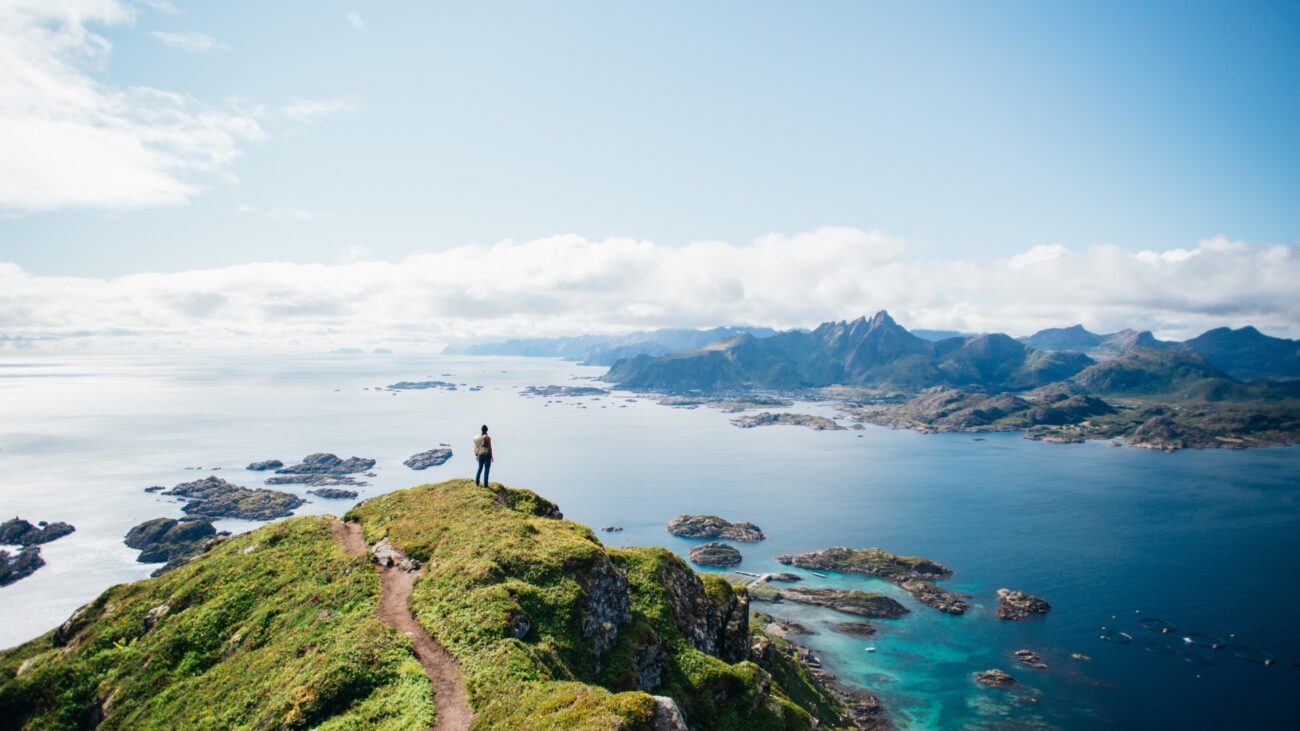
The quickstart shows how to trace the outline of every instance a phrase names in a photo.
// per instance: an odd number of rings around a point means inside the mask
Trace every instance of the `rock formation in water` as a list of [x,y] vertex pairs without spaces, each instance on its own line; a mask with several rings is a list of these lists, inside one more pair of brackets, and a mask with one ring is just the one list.
[[802,587],[780,588],[778,595],[780,600],[820,606],[844,613],[871,618],[895,619],[910,613],[907,609],[892,598],[878,593],[844,589]]
[[187,515],[212,519],[229,518],[260,521],[271,520],[288,516],[305,502],[301,497],[288,493],[265,489],[251,489],[236,485],[214,476],[180,484],[160,494],[184,498],[189,501],[181,508]]
[[744,542],[763,541],[765,537],[761,529],[752,523],[746,522],[733,523],[714,515],[681,515],[667,524],[668,532],[677,536],[689,538],[720,538]]
[[688,552],[690,561],[699,565],[719,567],[728,567],[738,565],[742,559],[741,553],[735,548],[727,544],[719,542],[711,542],[691,547]]
[[999,607],[994,614],[1000,619],[1015,621],[1024,621],[1033,616],[1045,614],[1050,611],[1051,606],[1045,599],[1023,592],[1000,587],[996,593]]
[[304,458],[301,464],[276,469],[276,474],[305,474],[346,475],[367,472],[375,466],[375,460],[356,457],[354,456],[344,460],[331,453],[314,453]]
[[896,555],[878,548],[855,549],[846,547],[835,547],[794,555],[781,555],[776,558],[781,563],[808,569],[841,573],[858,573],[877,577],[898,585],[919,601],[949,614],[964,614],[970,606],[962,597],[937,585],[933,581],[950,578],[953,572],[944,565],[921,557]]
[[413,470],[423,470],[433,466],[441,465],[448,461],[453,455],[452,450],[447,448],[436,448],[413,455],[404,461],[404,465]]
[[0,545],[34,546],[49,542],[73,533],[76,529],[71,525],[64,522],[49,523],[42,521],[35,525],[26,520],[17,517],[0,524]]
[[5,586],[28,576],[45,565],[39,547],[34,545],[22,547],[16,554],[10,554],[7,550],[0,549],[0,586]]
[[823,431],[846,430],[832,419],[825,417],[805,414],[761,412],[756,414],[745,415],[731,420],[732,425],[742,428],[753,428],[762,426],[781,425],[803,426],[816,431]]
[[193,556],[207,549],[220,536],[210,521],[198,519],[177,520],[170,518],[156,518],[137,525],[129,530],[123,542],[129,547],[141,551],[136,560],[142,563],[166,563],[152,575],[157,576],[184,564]]

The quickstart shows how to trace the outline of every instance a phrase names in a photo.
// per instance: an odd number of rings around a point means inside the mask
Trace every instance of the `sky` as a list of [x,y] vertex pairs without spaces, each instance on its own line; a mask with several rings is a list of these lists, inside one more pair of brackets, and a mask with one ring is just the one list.
[[194,347],[426,349],[465,339],[743,324],[798,328],[887,309],[905,326],[1018,333],[1078,322],[1102,331],[1133,327],[1181,338],[1222,324],[1300,338],[1300,2],[665,3],[189,2],[158,0],[0,0],[0,349]]

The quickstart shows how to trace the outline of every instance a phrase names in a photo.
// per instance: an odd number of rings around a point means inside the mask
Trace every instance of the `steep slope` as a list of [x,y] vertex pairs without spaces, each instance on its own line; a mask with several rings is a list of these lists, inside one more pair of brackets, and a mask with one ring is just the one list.
[[405,636],[380,624],[377,613],[380,582],[367,557],[346,557],[331,535],[327,519],[304,516],[226,540],[190,564],[155,579],[112,587],[46,636],[0,654],[0,717],[7,728],[71,729],[272,728],[355,728],[428,729],[433,719],[432,690]]
[[[841,728],[848,726],[845,706],[832,695],[809,691],[806,672],[786,658],[763,656],[764,667],[750,661],[748,596],[716,576],[699,576],[664,548],[614,549],[603,547],[588,528],[562,519],[556,506],[526,490],[478,487],[466,479],[391,493],[360,504],[347,515],[371,546],[383,541],[425,564],[420,574],[385,574],[385,581],[413,581],[404,616],[399,606],[380,611],[381,584],[370,557],[346,555],[330,532],[340,525],[322,517],[294,518],[219,542],[205,554],[159,578],[111,588],[53,633],[0,654],[0,717],[7,726],[27,728],[339,728],[428,729],[434,719],[434,697],[445,691],[431,685],[408,637],[380,622],[410,617],[458,663],[477,729],[614,729],[651,731],[680,711],[694,730]],[[790,695],[772,676],[800,679]]]

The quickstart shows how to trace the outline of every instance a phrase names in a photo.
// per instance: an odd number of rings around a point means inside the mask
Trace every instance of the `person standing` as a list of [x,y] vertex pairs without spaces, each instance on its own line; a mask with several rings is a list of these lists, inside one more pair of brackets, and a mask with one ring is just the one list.
[[482,478],[482,486],[488,486],[490,467],[494,460],[492,440],[488,433],[488,425],[483,425],[479,436],[474,439],[474,451],[478,464],[475,480],[476,485],[480,484],[480,475]]

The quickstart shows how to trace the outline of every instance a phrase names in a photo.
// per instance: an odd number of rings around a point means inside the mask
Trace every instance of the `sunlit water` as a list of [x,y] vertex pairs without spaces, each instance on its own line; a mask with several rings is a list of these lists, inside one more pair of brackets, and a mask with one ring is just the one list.
[[[973,593],[976,606],[966,617],[944,616],[885,583],[858,576],[808,577],[806,584],[867,588],[896,595],[913,612],[866,641],[834,634],[827,622],[851,618],[797,605],[756,605],[819,630],[805,639],[842,679],[875,689],[903,728],[1059,727],[1290,728],[1300,719],[1300,635],[1294,616],[1300,596],[1300,450],[1149,452],[1095,444],[1053,445],[1024,441],[1017,435],[925,435],[884,429],[819,433],[798,427],[734,428],[718,409],[672,409],[625,395],[551,403],[517,395],[523,385],[578,384],[603,370],[543,359],[379,356],[155,358],[5,356],[0,362],[0,516],[70,521],[78,532],[42,548],[48,566],[0,592],[0,647],[42,634],[111,584],[144,578],[151,570],[120,542],[127,529],[146,518],[180,515],[180,504],[142,490],[213,474],[253,487],[262,478],[241,468],[250,461],[277,458],[288,463],[316,450],[376,458],[379,475],[360,497],[473,472],[470,441],[480,423],[491,424],[498,455],[492,479],[537,490],[560,504],[567,516],[596,528],[615,523],[626,530],[600,537],[616,545],[662,544],[684,554],[691,542],[667,535],[663,525],[678,513],[705,512],[760,524],[769,540],[740,546],[747,571],[779,569],[775,555],[836,545],[871,546],[933,558],[956,569],[949,588]],[[994,620],[994,591],[1005,585],[1049,598],[1055,609],[1042,621],[1019,624]],[[1187,662],[1181,637],[1198,630],[1273,654],[1269,667],[1236,658],[1231,648],[1210,652],[1211,667]],[[483,390],[390,392],[365,389],[428,377],[481,386]],[[402,459],[448,441],[457,452],[448,464],[419,473],[407,469]],[[1022,681],[1010,692],[977,686],[971,674],[996,666]],[[1020,666],[1010,654],[1021,647],[1036,650],[1050,667],[1046,672]],[[344,512],[352,503],[312,499],[298,512]],[[1142,629],[1137,621],[1152,615],[1179,626],[1168,636]],[[1122,646],[1098,638],[1103,625],[1128,632],[1135,640]],[[1144,643],[1162,641],[1177,652],[1160,655]],[[830,414],[826,405],[801,405],[798,410]],[[225,520],[218,526],[242,531],[251,525]]]

